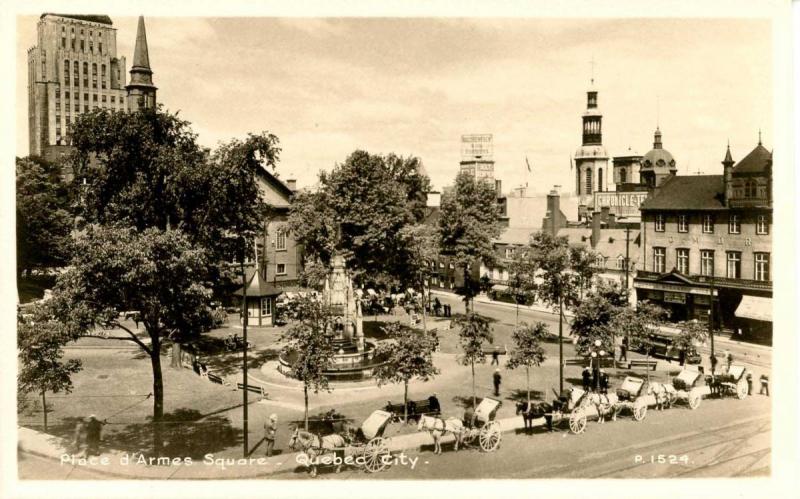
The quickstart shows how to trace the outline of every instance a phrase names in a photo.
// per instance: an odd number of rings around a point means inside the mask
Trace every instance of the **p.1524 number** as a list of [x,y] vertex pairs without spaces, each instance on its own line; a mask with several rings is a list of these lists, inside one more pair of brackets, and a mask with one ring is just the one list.
[[648,455],[640,455],[636,454],[634,458],[634,464],[678,464],[689,465],[689,459],[687,455],[658,454]]

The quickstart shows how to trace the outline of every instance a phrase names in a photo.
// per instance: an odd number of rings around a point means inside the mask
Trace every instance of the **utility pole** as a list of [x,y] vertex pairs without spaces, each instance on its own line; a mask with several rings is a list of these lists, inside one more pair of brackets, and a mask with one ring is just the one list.
[[248,319],[247,296],[247,284],[245,267],[244,262],[246,251],[246,239],[243,237],[241,268],[243,286],[242,303],[242,315],[243,337],[244,348],[243,353],[243,412],[243,457],[247,458],[249,453],[248,434],[248,395],[247,348],[247,331]]
[[630,228],[628,225],[626,228],[626,244],[625,267],[625,292],[626,298],[628,298],[629,292],[629,254],[630,232]]
[[[711,353],[711,357],[714,358],[715,356],[714,339],[714,322],[715,318],[714,313],[715,303],[714,296],[715,292],[714,283],[715,285],[714,279],[715,275],[714,270],[712,267],[710,294],[709,324],[710,341]],[[715,363],[712,362],[711,367],[712,373],[712,377],[715,373]]]

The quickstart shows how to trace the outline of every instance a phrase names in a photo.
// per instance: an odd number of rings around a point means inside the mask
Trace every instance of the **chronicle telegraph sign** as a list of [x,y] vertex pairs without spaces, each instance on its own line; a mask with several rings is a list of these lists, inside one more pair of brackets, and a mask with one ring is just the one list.
[[602,207],[610,207],[610,213],[618,215],[638,215],[640,207],[648,196],[648,192],[640,191],[632,192],[596,192],[594,195],[594,207],[596,211]]
[[461,151],[462,161],[479,160],[491,160],[493,155],[493,138],[492,134],[470,134],[461,136]]

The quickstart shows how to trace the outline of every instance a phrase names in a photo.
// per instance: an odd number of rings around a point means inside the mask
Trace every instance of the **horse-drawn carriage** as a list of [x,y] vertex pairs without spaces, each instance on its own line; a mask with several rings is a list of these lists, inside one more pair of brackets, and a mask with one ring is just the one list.
[[393,422],[401,422],[406,414],[409,422],[413,421],[418,422],[422,415],[437,416],[441,415],[441,410],[438,399],[433,395],[426,399],[414,400],[410,400],[405,404],[388,402],[384,410],[392,414],[393,418]]
[[617,390],[617,398],[615,412],[617,414],[624,410],[629,410],[636,421],[641,421],[645,418],[648,407],[659,405],[654,393],[651,389],[652,385],[650,383],[645,391],[646,384],[644,379],[632,376],[627,376],[624,380],[622,384]]
[[710,386],[710,391],[719,394],[719,396],[730,396],[734,395],[739,399],[744,399],[748,394],[748,386],[746,376],[746,367],[739,365],[731,365],[727,371],[714,376],[706,376],[706,384]]
[[419,420],[418,427],[419,432],[425,430],[429,431],[434,441],[434,453],[441,453],[440,439],[447,434],[454,435],[456,451],[461,444],[472,445],[477,441],[480,449],[486,452],[492,452],[499,447],[502,436],[500,425],[495,419],[496,412],[501,404],[499,400],[486,397],[482,399],[475,410],[472,421],[466,421],[453,417],[445,419],[435,416],[422,415]]
[[290,448],[295,449],[299,448],[306,457],[305,462],[310,471],[312,477],[316,476],[318,465],[334,465],[338,473],[343,464],[352,464],[370,473],[374,473],[384,470],[389,464],[391,454],[386,440],[383,436],[386,427],[393,417],[391,413],[381,410],[376,410],[367,418],[357,430],[346,428],[341,432],[323,436],[302,430],[296,427],[289,441]]
[[679,402],[686,402],[689,408],[693,410],[699,406],[703,396],[710,394],[710,387],[704,384],[698,385],[698,381],[702,380],[702,376],[699,371],[690,369],[684,369],[674,378],[671,386],[667,385],[667,392],[670,399],[669,405]]

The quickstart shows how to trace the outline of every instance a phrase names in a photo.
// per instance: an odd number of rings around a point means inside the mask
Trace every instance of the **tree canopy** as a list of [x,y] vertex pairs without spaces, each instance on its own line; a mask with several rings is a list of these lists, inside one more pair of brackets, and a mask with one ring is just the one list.
[[405,227],[420,223],[424,216],[426,193],[429,189],[429,179],[424,173],[419,158],[404,158],[391,154],[383,156],[359,150],[352,153],[343,164],[336,165],[330,173],[321,172],[319,176],[319,189],[297,194],[290,211],[289,224],[296,240],[303,245],[305,254],[310,261],[316,260],[328,267],[335,252],[341,252],[356,282],[362,284],[402,285],[415,283],[407,281],[416,277],[407,273],[407,266],[414,258],[415,253],[401,233]]
[[63,266],[68,260],[70,235],[72,227],[72,218],[69,212],[69,203],[66,186],[61,178],[59,166],[36,158],[16,158],[16,216],[17,274],[35,269]]
[[526,371],[526,382],[527,400],[530,404],[530,368],[539,366],[545,361],[545,351],[542,345],[550,334],[548,326],[542,322],[537,322],[533,324],[522,323],[520,327],[516,328],[512,335],[512,339],[514,343],[514,347],[510,353],[506,366],[510,369],[515,369],[519,367],[525,367]]
[[595,341],[600,340],[603,351],[614,352],[614,338],[618,335],[614,327],[615,318],[623,308],[628,308],[624,294],[619,286],[608,286],[600,285],[580,302],[574,311],[574,315],[571,325],[571,331],[576,340],[576,349],[578,354],[586,356],[595,348]]

